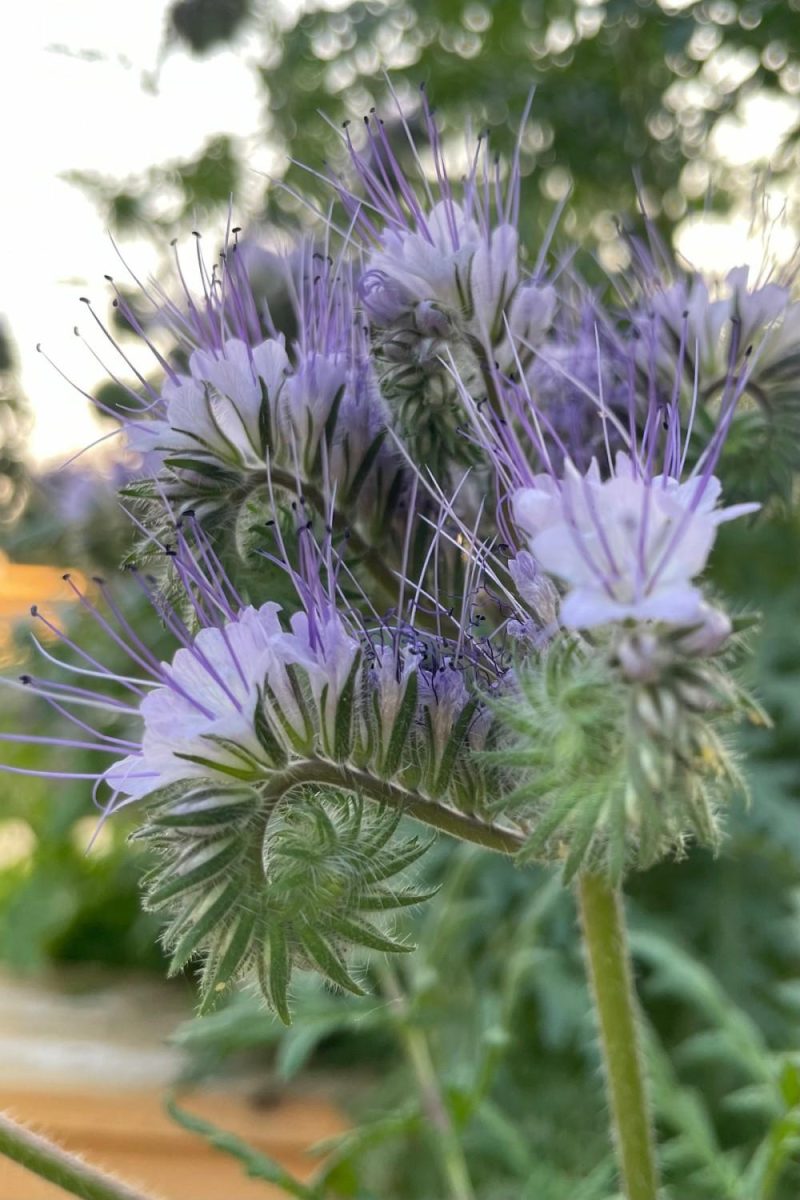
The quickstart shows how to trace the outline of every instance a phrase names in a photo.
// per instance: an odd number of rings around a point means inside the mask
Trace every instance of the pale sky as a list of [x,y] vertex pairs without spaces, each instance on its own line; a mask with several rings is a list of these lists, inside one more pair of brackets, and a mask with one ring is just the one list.
[[[105,312],[104,272],[122,276],[100,213],[79,188],[59,179],[60,173],[79,168],[122,179],[173,158],[189,158],[217,131],[234,132],[252,144],[254,169],[258,155],[254,136],[259,124],[259,95],[253,74],[242,66],[241,51],[220,50],[200,61],[175,47],[160,67],[156,94],[142,87],[142,78],[157,69],[168,0],[29,0],[25,5],[4,5],[0,23],[0,103],[7,182],[0,191],[0,225],[5,231],[0,280],[0,312],[5,316],[15,342],[20,382],[35,415],[28,448],[33,459],[59,462],[98,435],[88,405],[34,351],[38,341],[65,372],[90,391],[97,382],[99,371],[71,333],[75,324],[87,325],[87,315],[77,297],[88,293]],[[125,243],[126,255],[142,275],[156,267],[157,254],[151,243],[141,239]],[[90,61],[84,52],[100,52],[102,60]]]
[[[0,22],[0,95],[8,182],[0,191],[0,226],[6,231],[0,279],[0,313],[5,316],[16,345],[20,383],[35,415],[28,453],[37,462],[60,463],[98,436],[98,428],[87,405],[34,350],[39,341],[64,372],[89,391],[102,379],[101,373],[71,333],[75,323],[87,331],[90,323],[78,297],[87,293],[103,314],[106,310],[105,273],[122,274],[99,211],[80,189],[58,178],[63,172],[83,169],[122,179],[174,158],[191,158],[215,132],[232,132],[243,141],[252,172],[270,170],[270,150],[258,137],[260,96],[253,72],[247,69],[248,45],[219,50],[198,61],[176,46],[159,66],[167,0],[30,0],[24,5],[5,6]],[[798,120],[798,101],[755,97],[736,115],[719,124],[715,152],[740,166],[766,161],[784,130]],[[697,268],[718,272],[759,257],[742,216],[739,220],[691,219],[679,234],[679,247]],[[139,275],[146,275],[158,265],[158,250],[145,238],[122,243],[127,257]],[[783,232],[786,257],[793,251],[796,234],[790,229]],[[158,71],[156,91],[141,85]],[[222,230],[207,230],[213,245]]]

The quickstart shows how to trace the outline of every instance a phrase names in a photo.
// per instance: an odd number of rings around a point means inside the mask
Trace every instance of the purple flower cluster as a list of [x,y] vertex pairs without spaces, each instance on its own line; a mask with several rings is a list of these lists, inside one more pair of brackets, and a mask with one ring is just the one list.
[[[511,722],[569,700],[574,660],[537,682],[543,661],[576,644],[598,657],[580,685],[589,708],[608,677],[620,689],[664,685],[665,703],[712,690],[704,671],[729,639],[733,623],[700,583],[720,524],[757,510],[756,501],[722,506],[723,451],[742,404],[798,351],[797,307],[776,283],[748,290],[746,273],[733,272],[717,296],[698,280],[625,282],[629,305],[602,304],[572,266],[548,273],[549,236],[529,267],[519,233],[521,149],[505,173],[480,137],[458,186],[447,172],[443,139],[423,92],[421,118],[432,168],[428,172],[399,99],[393,129],[370,113],[361,142],[344,131],[349,173],[328,180],[344,214],[289,256],[266,256],[233,236],[210,271],[198,246],[199,295],[190,290],[176,254],[181,297],[176,302],[157,284],[140,289],[153,314],[146,321],[117,288],[115,300],[133,332],[151,347],[156,376],[137,375],[120,416],[127,446],[141,456],[143,478],[126,492],[138,502],[139,556],[160,559],[155,578],[133,571],[174,641],[174,654],[161,662],[100,580],[100,598],[78,597],[98,628],[131,662],[122,675],[50,625],[66,653],[63,661],[37,641],[39,651],[67,671],[69,682],[26,676],[23,682],[82,733],[72,738],[7,737],[111,756],[98,770],[76,773],[110,789],[109,809],[193,787],[191,816],[199,828],[227,787],[234,810],[271,812],[297,787],[390,798],[438,827],[495,814],[519,780],[486,789],[487,764],[496,762],[499,711]],[[676,726],[699,762],[713,741],[687,701]],[[263,298],[263,278],[273,272],[290,302],[292,328],[283,327]],[[608,745],[623,744],[630,708],[618,693]],[[678,768],[669,745],[659,746],[659,780]],[[574,711],[544,722],[554,730],[572,728]],[[103,731],[107,716],[126,723],[125,737]],[[692,829],[708,808],[701,784]],[[180,807],[168,817],[176,830],[186,815]],[[574,780],[587,772],[576,751]]]

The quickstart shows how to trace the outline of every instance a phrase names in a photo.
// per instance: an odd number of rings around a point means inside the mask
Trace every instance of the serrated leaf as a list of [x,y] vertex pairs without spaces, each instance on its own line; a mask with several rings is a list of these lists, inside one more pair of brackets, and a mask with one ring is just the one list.
[[262,1152],[253,1149],[236,1136],[182,1109],[172,1097],[164,1103],[168,1113],[181,1127],[192,1133],[199,1134],[215,1148],[231,1156],[239,1161],[250,1178],[263,1180],[276,1185],[289,1195],[299,1200],[318,1200],[318,1192],[290,1175],[286,1169]]

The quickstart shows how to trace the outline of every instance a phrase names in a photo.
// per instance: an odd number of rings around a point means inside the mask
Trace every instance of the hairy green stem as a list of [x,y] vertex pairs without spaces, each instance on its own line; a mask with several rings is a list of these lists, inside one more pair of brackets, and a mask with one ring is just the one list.
[[449,1200],[476,1200],[461,1144],[442,1093],[426,1034],[410,1019],[407,998],[393,969],[387,960],[378,967],[383,991],[391,1002],[398,1018],[401,1041],[417,1081],[422,1107],[431,1127],[433,1142],[440,1157],[442,1173],[448,1189]]
[[580,877],[577,889],[588,972],[595,1004],[604,1063],[616,1151],[626,1200],[658,1200],[658,1181],[654,1140],[645,1086],[635,994],[628,950],[621,892],[600,875],[586,874]]
[[0,1153],[11,1159],[38,1176],[56,1185],[66,1192],[83,1200],[149,1200],[145,1195],[88,1165],[81,1160],[11,1119],[8,1115],[0,1113]]
[[361,769],[322,758],[311,758],[290,763],[283,771],[272,773],[263,794],[267,799],[280,797],[293,787],[305,784],[326,784],[368,796],[423,823],[464,841],[470,842],[501,853],[514,854],[524,843],[524,836],[518,831],[494,825],[458,811]]

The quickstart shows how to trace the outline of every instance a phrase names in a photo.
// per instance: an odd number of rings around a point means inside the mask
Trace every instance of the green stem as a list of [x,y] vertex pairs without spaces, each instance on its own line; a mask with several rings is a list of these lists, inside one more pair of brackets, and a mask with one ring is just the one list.
[[404,1049],[418,1084],[422,1107],[431,1127],[432,1140],[440,1156],[442,1172],[447,1186],[450,1200],[476,1200],[461,1144],[442,1093],[428,1042],[424,1032],[410,1019],[408,1002],[394,971],[387,961],[378,968],[383,989],[394,1008],[398,1019],[400,1034]]
[[263,794],[266,799],[278,799],[292,788],[304,784],[326,784],[340,787],[359,794],[365,794],[378,802],[399,810],[423,823],[460,839],[505,854],[514,854],[525,843],[521,832],[491,824],[424,797],[417,793],[360,769],[321,758],[310,758],[292,763],[282,771],[271,774]]
[[581,876],[577,888],[588,972],[594,999],[603,1054],[617,1156],[626,1200],[658,1200],[658,1182],[653,1135],[645,1087],[635,996],[626,936],[622,894],[601,875],[586,874]]
[[11,1159],[38,1176],[56,1185],[66,1192],[83,1200],[149,1200],[143,1194],[108,1176],[23,1126],[18,1124],[5,1114],[0,1113],[0,1153]]
[[[353,552],[365,565],[388,599],[393,601],[397,599],[401,580],[387,565],[380,552],[364,540],[344,513],[337,509],[332,514],[333,529],[337,532],[347,531],[349,545]],[[305,480],[299,481],[288,471],[272,466],[270,473],[273,484],[307,498],[319,515],[326,516],[327,508],[324,496],[316,486]]]

